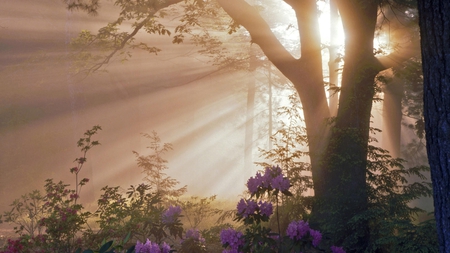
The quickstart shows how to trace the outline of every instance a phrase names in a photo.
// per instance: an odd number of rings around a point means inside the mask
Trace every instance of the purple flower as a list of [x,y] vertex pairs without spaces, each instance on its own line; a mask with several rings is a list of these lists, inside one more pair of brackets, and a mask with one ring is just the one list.
[[281,174],[272,179],[271,184],[272,188],[277,189],[283,192],[284,191],[289,189],[290,185],[289,179],[282,176],[284,175]]
[[275,177],[282,174],[282,169],[278,166],[273,166],[271,170],[272,170],[272,176]]
[[271,203],[269,202],[265,202],[259,201],[259,207],[261,214],[267,216],[268,218],[271,214],[272,216],[273,211],[273,207]]
[[346,253],[344,249],[342,247],[332,246],[331,245],[331,249],[332,253]]
[[286,234],[293,240],[299,240],[304,236],[310,231],[309,225],[308,223],[301,220],[299,221],[294,221],[289,224],[287,229]]
[[261,178],[261,187],[265,189],[268,189],[270,187],[270,183],[272,179],[271,171],[272,170],[268,167],[265,168],[265,172],[264,174]]
[[175,222],[176,218],[181,214],[181,210],[182,211],[180,206],[169,206],[169,208],[164,212],[163,217],[163,223],[167,223],[166,224]]
[[201,235],[198,229],[190,229],[186,231],[186,239],[192,239],[201,243],[205,243],[205,240]]
[[259,190],[257,189],[261,186],[262,180],[261,174],[258,172],[255,177],[250,177],[247,182],[247,187],[251,194],[254,194]]
[[247,203],[246,214],[247,216],[250,215],[254,214],[258,209],[258,205],[257,205],[256,201],[252,200],[248,200]]
[[169,246],[164,242],[162,246],[163,250],[162,252],[158,244],[151,242],[148,238],[145,244],[144,244],[138,241],[137,242],[135,248],[135,252],[138,253],[169,253],[170,251],[170,246]]
[[238,251],[239,250],[233,249],[225,249],[225,251],[224,249],[222,253],[242,253]]
[[245,211],[247,207],[247,205],[244,199],[242,199],[238,202],[237,206],[237,210],[239,214],[244,214]]
[[228,244],[232,250],[236,250],[234,251],[229,251],[232,252],[237,252],[238,248],[242,245],[244,244],[243,238],[243,234],[230,228],[226,229],[224,229],[221,231],[220,238],[223,245]]
[[313,246],[316,247],[318,246],[322,238],[322,234],[319,231],[311,229],[309,230],[311,237],[312,235],[313,240],[312,241]]
[[169,245],[165,242],[163,242],[161,246],[161,250],[162,248],[161,252],[164,253],[169,253],[171,249]]
[[238,202],[237,206],[238,214],[242,215],[244,217],[248,217],[248,216],[253,214],[258,210],[258,206],[256,202],[252,200],[246,200],[242,199]]

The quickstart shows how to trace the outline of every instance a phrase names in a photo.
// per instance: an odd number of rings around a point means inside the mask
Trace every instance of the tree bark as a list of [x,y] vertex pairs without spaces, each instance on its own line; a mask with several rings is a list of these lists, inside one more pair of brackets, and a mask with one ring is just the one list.
[[431,170],[431,177],[433,185],[433,193],[435,213],[440,252],[450,252],[450,26],[450,2],[447,0],[418,0],[419,18],[419,22],[421,38],[422,59],[424,82],[424,116],[428,158]]

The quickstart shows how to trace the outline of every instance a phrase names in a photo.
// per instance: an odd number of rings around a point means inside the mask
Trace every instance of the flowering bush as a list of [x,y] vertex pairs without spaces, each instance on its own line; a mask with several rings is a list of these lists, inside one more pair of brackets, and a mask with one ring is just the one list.
[[135,252],[138,253],[169,253],[171,249],[170,250],[170,246],[166,243],[164,242],[160,245],[156,244],[158,243],[152,242],[148,239],[147,239],[145,244],[141,243],[142,242],[137,241],[135,248]]
[[194,252],[199,253],[203,252],[207,252],[206,247],[206,243],[205,238],[203,238],[198,229],[190,229],[186,231],[186,233],[185,238],[181,240],[181,249],[178,251],[183,253],[183,252],[187,253]]
[[[236,218],[237,221],[242,221],[246,227],[244,233],[234,230],[230,228],[222,230],[220,236],[223,247],[225,248],[224,253],[257,252],[299,252],[314,249],[318,251],[330,251],[334,253],[344,253],[345,251],[341,248],[334,246],[327,250],[320,248],[320,244],[322,239],[322,234],[318,231],[310,228],[308,222],[300,220],[291,222],[288,226],[284,237],[280,232],[276,233],[272,232],[270,228],[263,226],[263,222],[267,222],[273,213],[273,203],[257,199],[264,198],[275,199],[277,207],[280,193],[287,197],[292,195],[289,191],[290,186],[289,179],[283,176],[281,168],[277,167],[267,167],[263,175],[258,172],[255,177],[251,177],[246,184],[251,195],[250,199],[243,199],[238,202]],[[256,200],[251,199],[256,197]]]
[[180,215],[182,210],[180,206],[169,206],[167,210],[163,213],[162,221],[166,224],[171,224],[175,222]]

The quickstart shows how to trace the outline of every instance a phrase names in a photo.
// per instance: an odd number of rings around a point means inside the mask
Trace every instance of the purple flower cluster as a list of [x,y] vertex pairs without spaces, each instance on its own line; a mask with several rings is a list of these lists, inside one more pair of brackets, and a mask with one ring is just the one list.
[[176,219],[181,213],[181,211],[182,211],[180,206],[169,206],[169,207],[163,214],[163,215],[162,219],[163,223],[167,224],[174,223]]
[[198,229],[190,229],[186,231],[186,233],[185,240],[192,239],[203,244],[205,244],[205,238],[202,237]]
[[253,215],[259,212],[262,215],[269,217],[273,212],[273,207],[271,203],[269,202],[264,202],[260,201],[257,203],[256,201],[252,200],[246,200],[242,199],[238,202],[237,206],[238,214],[245,218],[251,215]]
[[322,234],[319,231],[311,229],[310,228],[309,232],[313,239],[312,242],[313,246],[316,247],[318,246],[322,238]]
[[247,187],[251,194],[255,194],[260,188],[264,190],[272,188],[273,189],[277,189],[281,191],[285,191],[289,189],[290,185],[289,178],[283,177],[281,168],[277,166],[270,168],[269,167],[265,168],[265,172],[263,176],[258,171],[255,177],[250,177],[247,182]]
[[227,229],[224,229],[221,231],[220,238],[223,245],[228,245],[230,248],[230,250],[224,250],[223,253],[227,252],[230,253],[239,253],[238,248],[244,244],[243,234],[230,228]]
[[300,240],[309,232],[312,238],[312,243],[314,247],[318,246],[322,238],[322,234],[318,231],[310,228],[308,223],[304,221],[300,220],[301,221],[294,221],[289,224],[286,233],[292,240]]
[[145,244],[144,244],[138,241],[137,242],[135,248],[135,252],[138,253],[169,253],[170,251],[170,246],[164,242],[160,245],[156,244],[158,243],[151,242],[148,238]]
[[331,249],[332,253],[346,253],[344,249],[342,247],[332,246],[331,245]]

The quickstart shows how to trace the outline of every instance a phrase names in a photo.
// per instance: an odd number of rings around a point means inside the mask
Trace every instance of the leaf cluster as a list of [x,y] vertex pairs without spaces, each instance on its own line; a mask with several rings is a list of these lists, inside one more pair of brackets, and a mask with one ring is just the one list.
[[180,201],[180,205],[182,209],[184,214],[184,218],[187,222],[191,228],[198,228],[202,222],[211,217],[222,214],[223,212],[221,209],[215,208],[210,205],[216,200],[216,195],[214,195],[209,197],[201,198],[197,196],[191,196],[189,200],[184,201]]
[[[94,250],[88,249],[83,251],[81,250],[83,249],[79,248],[74,252],[77,253],[109,253],[122,252],[124,249],[123,245],[127,244],[131,237],[130,238],[131,233],[128,233],[123,240],[121,240],[119,244],[114,245],[114,241],[103,242],[98,250]],[[124,252],[129,253],[133,253],[135,249],[135,245],[133,245]]]
[[[350,222],[350,226],[354,227],[358,226],[359,222],[368,222],[370,230],[370,235],[369,244],[364,252],[403,252],[404,248],[416,249],[407,252],[437,252],[437,235],[433,228],[434,218],[425,222],[417,224],[416,220],[419,214],[425,211],[421,209],[410,205],[411,202],[421,197],[427,197],[431,196],[431,184],[422,174],[430,169],[425,166],[420,166],[409,168],[403,166],[404,160],[397,158],[393,158],[389,155],[388,151],[375,146],[369,145],[367,175],[368,207],[367,211],[354,216]],[[424,181],[410,183],[407,181],[412,175]],[[347,244],[358,235],[352,234],[347,239]],[[419,236],[423,236],[420,240],[414,239]]]
[[162,222],[162,216],[165,209],[161,204],[161,199],[158,194],[151,192],[151,185],[143,184],[136,186],[130,186],[125,195],[121,193],[119,187],[109,187],[107,186],[102,188],[103,193],[98,200],[98,209],[95,213],[100,229],[94,237],[94,239],[105,238],[120,239],[123,234],[131,233],[131,239],[134,240],[144,241],[148,238],[152,238],[155,242],[160,243],[170,236],[181,238],[183,230],[181,221],[178,219],[183,216],[176,217],[175,221],[169,224]]
[[11,210],[5,212],[0,218],[0,223],[4,221],[4,222],[13,223],[18,225],[14,227],[15,233],[20,235],[27,234],[33,236],[42,234],[42,227],[38,225],[40,221],[44,216],[44,210],[43,206],[44,202],[44,198],[39,190],[35,190],[30,193],[23,195],[17,200],[16,198],[10,206]]

